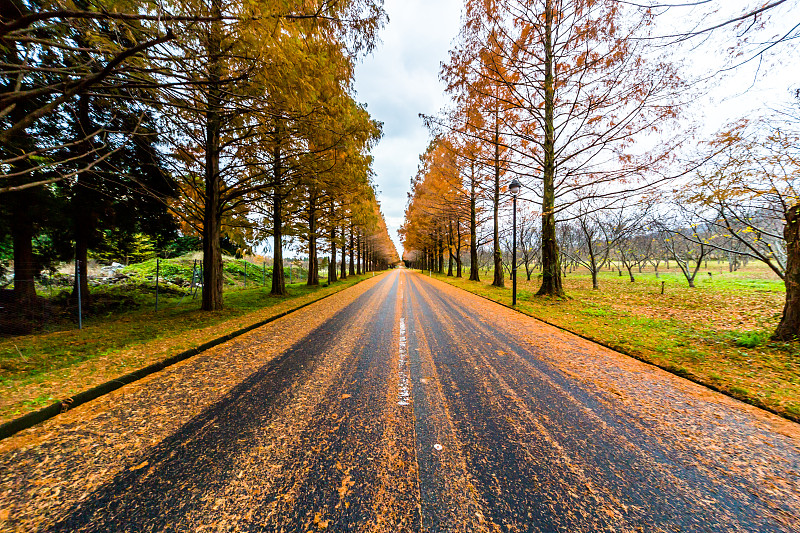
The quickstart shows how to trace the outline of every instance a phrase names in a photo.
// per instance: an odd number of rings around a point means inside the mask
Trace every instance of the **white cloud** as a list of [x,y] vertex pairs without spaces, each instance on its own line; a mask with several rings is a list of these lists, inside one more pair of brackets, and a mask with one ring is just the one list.
[[402,223],[410,179],[416,172],[419,155],[427,148],[428,133],[418,115],[436,113],[445,103],[444,88],[438,79],[440,63],[446,59],[452,41],[458,33],[462,3],[458,0],[442,0],[435,2],[420,0],[387,0],[385,7],[391,21],[381,34],[382,44],[357,67],[355,83],[358,101],[366,102],[372,117],[384,123],[384,137],[374,151],[376,180],[381,192],[380,200],[390,234],[397,246],[398,252],[402,251],[396,231]]

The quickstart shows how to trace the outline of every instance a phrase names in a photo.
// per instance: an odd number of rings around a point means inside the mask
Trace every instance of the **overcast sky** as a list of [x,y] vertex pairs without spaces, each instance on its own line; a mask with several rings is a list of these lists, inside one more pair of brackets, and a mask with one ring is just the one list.
[[358,101],[366,103],[372,116],[384,123],[384,136],[373,152],[376,181],[380,190],[379,200],[392,238],[402,255],[402,248],[397,233],[402,221],[411,178],[416,172],[419,156],[425,149],[430,138],[418,115],[436,113],[446,101],[438,76],[440,62],[445,60],[452,41],[458,33],[462,0],[386,0],[385,9],[390,19],[388,25],[381,33],[382,44],[357,67],[355,83]]
[[[429,135],[418,114],[434,114],[444,106],[446,99],[438,75],[441,61],[446,60],[449,49],[459,29],[462,0],[386,0],[385,9],[390,19],[388,25],[380,34],[382,44],[357,67],[355,84],[358,101],[366,103],[372,116],[384,123],[384,137],[373,151],[376,180],[380,190],[379,198],[391,238],[395,241],[399,254],[403,252],[397,233],[402,221],[411,179],[416,172],[420,155],[427,146]],[[789,87],[800,87],[800,69],[791,66],[786,54],[797,60],[796,45],[780,47],[781,62],[765,61],[758,70],[754,61],[749,68],[737,69],[736,74],[718,81],[714,90],[691,109],[692,120],[701,123],[709,136],[730,120],[757,113],[756,109],[788,101]],[[688,70],[712,72],[722,49],[707,44],[689,52]],[[793,24],[796,18],[787,7],[785,12],[775,12],[775,20]],[[687,12],[675,12],[676,19],[685,22]],[[739,5],[725,4],[732,14],[738,12]],[[734,0],[738,4],[747,5],[753,1]],[[664,28],[666,35],[679,28]]]

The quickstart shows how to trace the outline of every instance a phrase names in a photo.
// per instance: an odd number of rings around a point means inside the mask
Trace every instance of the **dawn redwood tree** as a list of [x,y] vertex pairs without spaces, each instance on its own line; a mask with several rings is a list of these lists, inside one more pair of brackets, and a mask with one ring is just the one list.
[[[488,199],[492,204],[493,285],[503,287],[504,283],[500,237],[500,218],[501,202],[509,172],[513,171],[509,161],[514,137],[508,134],[514,129],[516,117],[507,81],[517,79],[517,73],[508,69],[508,62],[503,52],[504,48],[510,47],[514,44],[503,36],[502,23],[502,13],[496,2],[485,2],[477,0],[466,0],[462,27],[455,48],[451,50],[449,61],[442,65],[440,76],[447,85],[447,91],[455,101],[456,109],[442,126],[458,135],[469,146],[478,148],[465,153],[483,156],[471,170],[486,173]],[[477,273],[472,272],[470,277],[477,277]]]
[[[287,158],[278,145],[262,151],[260,159],[247,152],[265,145],[263,128],[274,127],[278,143],[298,142],[293,130],[303,127],[295,113],[303,105],[313,108],[319,94],[317,88],[330,82],[326,61],[308,57],[331,50],[344,50],[347,57],[354,57],[374,45],[377,31],[386,19],[380,5],[371,0],[351,0],[317,6],[306,4],[279,5],[262,1],[243,4],[226,0],[206,0],[198,5],[178,2],[176,7],[196,12],[199,8],[207,21],[184,28],[179,50],[164,60],[179,67],[164,76],[177,79],[163,90],[176,117],[168,122],[176,132],[171,137],[177,145],[178,161],[183,167],[180,177],[185,190],[184,199],[203,213],[198,229],[202,232],[204,257],[203,310],[217,310],[222,308],[222,263],[220,243],[224,220],[244,204],[265,197],[270,188],[267,164],[253,169],[255,159],[268,160],[274,155],[272,166],[280,166]],[[273,232],[280,233],[283,222],[280,211],[274,210]],[[276,236],[273,253],[278,255],[283,245]],[[282,193],[273,191],[272,199],[278,204],[283,201]],[[281,167],[272,171],[273,178],[284,173]],[[285,90],[299,87],[303,89],[295,94]],[[352,73],[346,68],[335,75]],[[295,143],[292,156],[299,154]],[[329,61],[338,68],[342,62]],[[282,271],[281,265],[272,272]]]
[[472,64],[473,75],[480,71],[484,86],[503,88],[494,94],[501,97],[506,115],[515,119],[503,121],[509,164],[517,174],[539,178],[532,191],[540,197],[542,224],[542,283],[538,295],[564,296],[556,231],[557,216],[579,198],[586,187],[599,192],[598,199],[618,197],[658,180],[657,165],[666,161],[673,146],[661,145],[643,154],[631,149],[633,141],[670,127],[675,116],[682,84],[671,65],[654,57],[647,40],[653,15],[648,9],[612,0],[502,0],[486,2],[467,0],[462,42],[477,43],[496,57],[482,63],[486,68],[482,71],[469,61],[467,45],[452,52],[451,64]]
[[[416,175],[412,180],[412,190],[406,210],[406,220],[400,232],[406,251],[421,250],[424,255],[432,255],[433,271],[443,272],[445,246],[448,251],[448,273],[452,276],[453,248],[460,250],[462,238],[461,228],[462,222],[467,216],[467,195],[463,188],[462,178],[459,169],[457,154],[448,138],[436,138],[430,143],[428,148],[420,159],[420,166]],[[457,267],[460,272],[460,258],[456,258]]]

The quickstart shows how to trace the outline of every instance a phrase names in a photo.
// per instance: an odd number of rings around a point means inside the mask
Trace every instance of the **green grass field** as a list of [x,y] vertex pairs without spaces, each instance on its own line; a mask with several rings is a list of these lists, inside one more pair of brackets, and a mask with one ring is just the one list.
[[[530,282],[526,281],[524,270],[519,271],[518,310],[678,374],[713,387],[752,404],[767,408],[800,422],[800,344],[770,341],[770,334],[780,319],[785,293],[783,282],[763,265],[751,262],[746,268],[729,274],[725,263],[710,262],[698,275],[695,289],[690,289],[680,271],[661,269],[658,279],[652,270],[634,271],[636,282],[632,283],[623,269],[623,275],[607,270],[600,274],[600,291],[592,290],[590,277],[586,271],[569,272],[563,282],[568,298],[564,300],[536,297],[539,281],[535,271]],[[438,278],[474,293],[510,305],[511,301],[511,282],[507,277],[505,289],[491,286],[491,272],[482,271],[480,283],[433,274]]]

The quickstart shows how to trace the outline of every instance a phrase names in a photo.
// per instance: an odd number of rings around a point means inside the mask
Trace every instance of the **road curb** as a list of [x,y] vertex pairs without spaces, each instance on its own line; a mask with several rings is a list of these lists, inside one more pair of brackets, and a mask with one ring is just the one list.
[[570,330],[566,328],[512,306],[448,283],[444,281],[421,274],[425,277],[436,280],[449,286],[494,303],[544,323],[550,326],[585,340],[604,347],[625,356],[630,357],[648,365],[654,367],[738,401],[770,413],[795,423],[800,423],[800,418],[785,412],[780,412],[753,399],[737,396],[725,390],[708,383],[704,382],[690,374],[678,371],[670,367],[662,366],[648,360],[643,357],[627,351],[623,348],[600,341]]
[[172,356],[84,391],[65,399],[7,422],[0,425],[0,441],[15,434],[88,402],[164,369],[195,356],[209,349],[229,341],[251,331],[306,307],[312,305],[372,278],[364,278],[350,286],[305,303],[265,319]]

